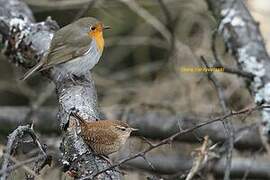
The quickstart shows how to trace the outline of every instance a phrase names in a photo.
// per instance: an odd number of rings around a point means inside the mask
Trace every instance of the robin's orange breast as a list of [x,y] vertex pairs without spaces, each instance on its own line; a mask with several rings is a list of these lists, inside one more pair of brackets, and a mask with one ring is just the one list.
[[88,34],[91,38],[95,40],[97,44],[99,50],[102,52],[104,47],[104,42],[103,33],[102,29],[97,28],[96,30],[92,31],[91,30]]

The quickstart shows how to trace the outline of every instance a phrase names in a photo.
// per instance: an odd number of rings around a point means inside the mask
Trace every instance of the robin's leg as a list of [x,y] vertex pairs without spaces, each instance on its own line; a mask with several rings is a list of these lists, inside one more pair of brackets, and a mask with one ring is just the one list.
[[79,85],[86,85],[81,82],[81,77],[78,76],[74,74],[70,73],[68,75],[68,79],[70,79],[72,81],[73,85],[76,85],[74,86]]
[[74,85],[78,85],[78,82],[77,84],[76,80],[72,74],[70,74],[69,77],[72,82]]
[[89,81],[83,76],[78,76],[74,74],[71,74],[70,78],[72,81],[74,85],[89,85]]

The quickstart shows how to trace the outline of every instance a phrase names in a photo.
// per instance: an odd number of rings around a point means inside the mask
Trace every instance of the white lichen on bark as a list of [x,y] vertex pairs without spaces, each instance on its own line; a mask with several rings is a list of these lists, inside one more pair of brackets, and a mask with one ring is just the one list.
[[[249,82],[249,88],[254,98],[254,102],[260,105],[270,105],[270,77],[268,72],[270,71],[270,60],[265,48],[264,44],[263,39],[257,26],[257,24],[253,19],[245,6],[242,1],[236,1],[232,0],[224,1],[219,0],[215,1],[208,1],[214,10],[219,9],[215,12],[222,18],[218,30],[222,35],[227,46],[236,59],[239,68],[246,72],[253,74],[254,78]],[[270,139],[270,111],[266,109],[263,109],[261,115],[262,115],[261,122],[261,132],[266,139]]]

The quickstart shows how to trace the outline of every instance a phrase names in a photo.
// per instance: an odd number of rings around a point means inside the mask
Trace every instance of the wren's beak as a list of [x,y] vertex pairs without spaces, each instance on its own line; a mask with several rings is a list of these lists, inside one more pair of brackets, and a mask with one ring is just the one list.
[[107,30],[112,29],[110,26],[103,26],[103,30]]
[[129,128],[133,131],[138,131],[140,129],[133,128]]

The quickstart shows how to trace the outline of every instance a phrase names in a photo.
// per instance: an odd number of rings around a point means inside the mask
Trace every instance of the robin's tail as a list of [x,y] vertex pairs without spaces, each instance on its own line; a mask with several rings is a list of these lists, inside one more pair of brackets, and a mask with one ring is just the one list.
[[23,80],[23,81],[27,79],[35,72],[40,69],[43,64],[44,63],[40,62],[37,64],[25,73],[23,77],[20,79]]
[[41,60],[33,67],[24,74],[24,76],[19,80],[23,80],[23,81],[30,77],[32,74],[38,70],[40,70],[42,66],[46,60],[47,53],[45,53],[45,54]]

